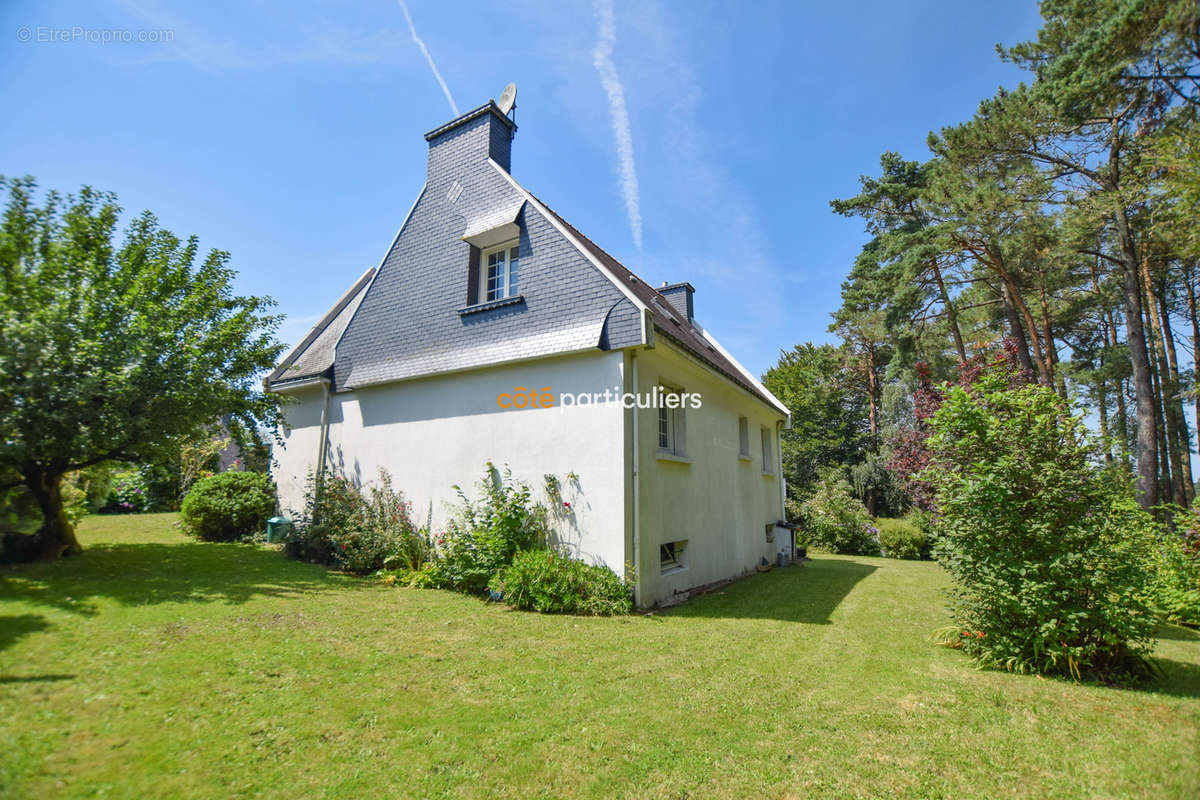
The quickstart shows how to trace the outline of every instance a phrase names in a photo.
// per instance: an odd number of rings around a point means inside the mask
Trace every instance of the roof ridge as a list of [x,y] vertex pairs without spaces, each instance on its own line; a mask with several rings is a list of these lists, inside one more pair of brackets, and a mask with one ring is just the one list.
[[287,369],[303,355],[306,351],[325,331],[328,327],[354,299],[358,297],[376,272],[376,268],[372,267],[366,270],[291,350],[265,380],[268,384],[277,382],[283,379]]
[[624,264],[589,237],[581,232],[578,227],[571,223],[539,197],[530,192],[529,193],[534,199],[553,214],[579,238],[611,260],[614,264],[622,269],[645,286],[656,295],[656,299],[660,299],[669,306],[669,300],[647,281]]
[[[611,273],[623,272],[634,279],[633,287],[646,290],[651,294],[638,297],[650,310],[652,317],[674,321],[678,330],[673,330],[656,321],[654,326],[685,351],[722,376],[776,410],[783,410],[790,419],[790,413],[782,403],[760,384],[728,353],[714,343],[709,334],[694,321],[689,320],[686,328],[677,318],[679,313],[664,295],[585,235],[542,200],[525,189],[538,205],[552,215]],[[613,280],[620,283],[623,276],[613,273]],[[659,305],[670,310],[665,313]]]

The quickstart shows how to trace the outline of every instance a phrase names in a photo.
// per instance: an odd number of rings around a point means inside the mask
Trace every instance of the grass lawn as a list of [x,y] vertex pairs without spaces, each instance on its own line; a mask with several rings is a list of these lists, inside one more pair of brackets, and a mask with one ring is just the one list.
[[1200,797],[1200,635],[1180,628],[1165,628],[1158,652],[1168,680],[1149,690],[1117,690],[971,669],[961,654],[929,644],[929,633],[946,623],[939,591],[946,580],[936,563],[822,556],[807,564],[751,578],[669,612],[647,617],[592,619],[530,615],[447,592],[397,589],[290,561],[268,548],[190,542],[173,527],[173,515],[89,518],[80,528],[86,554],[64,562],[0,569],[0,797],[372,797],[387,796],[700,798],[705,797]]

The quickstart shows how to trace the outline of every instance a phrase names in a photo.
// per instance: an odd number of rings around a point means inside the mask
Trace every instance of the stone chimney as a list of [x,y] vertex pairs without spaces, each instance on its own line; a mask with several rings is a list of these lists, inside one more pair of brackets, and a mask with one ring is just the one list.
[[658,291],[672,306],[690,322],[694,320],[694,287],[689,283],[685,282],[670,284],[664,283]]

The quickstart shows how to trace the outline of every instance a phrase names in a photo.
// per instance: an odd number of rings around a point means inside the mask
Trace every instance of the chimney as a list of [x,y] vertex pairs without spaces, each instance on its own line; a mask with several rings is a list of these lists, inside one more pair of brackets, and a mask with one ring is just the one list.
[[694,320],[694,287],[689,283],[685,282],[670,284],[664,283],[658,291],[672,306],[690,322]]
[[431,186],[439,179],[458,178],[450,172],[471,169],[491,158],[507,171],[511,168],[511,142],[516,130],[516,123],[500,111],[493,100],[485,104],[425,134],[429,144],[428,165],[428,181]]

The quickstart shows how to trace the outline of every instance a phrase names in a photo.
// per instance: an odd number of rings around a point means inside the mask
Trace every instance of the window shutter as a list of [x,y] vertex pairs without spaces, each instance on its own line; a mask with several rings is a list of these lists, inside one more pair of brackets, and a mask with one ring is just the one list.
[[480,259],[481,251],[477,246],[470,245],[468,276],[467,301],[468,306],[477,304],[479,300],[480,272]]

